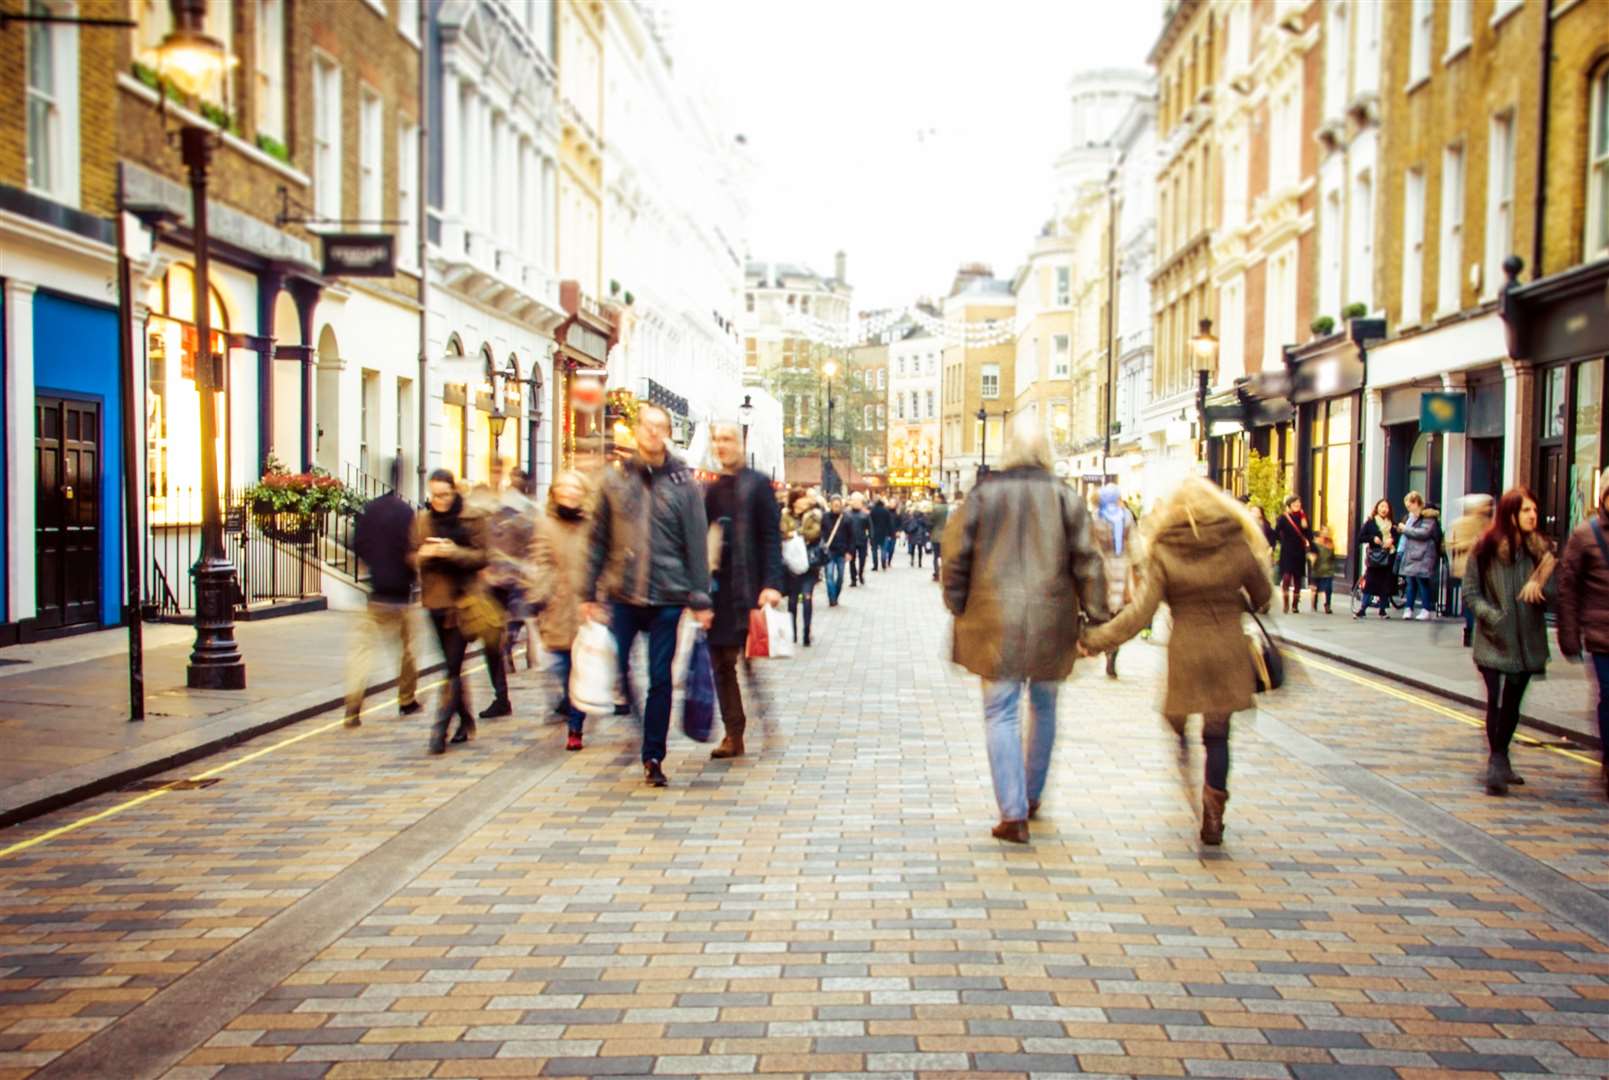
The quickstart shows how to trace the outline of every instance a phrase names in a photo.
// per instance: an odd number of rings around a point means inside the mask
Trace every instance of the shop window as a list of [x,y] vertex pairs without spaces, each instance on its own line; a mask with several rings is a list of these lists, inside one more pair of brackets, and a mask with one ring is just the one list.
[[1353,529],[1353,474],[1357,449],[1353,428],[1353,398],[1349,396],[1309,405],[1308,427],[1311,446],[1309,461],[1311,488],[1306,507],[1315,530],[1321,525],[1330,525],[1338,554],[1344,555],[1350,546]]
[[1596,504],[1596,494],[1600,473],[1602,429],[1603,360],[1595,359],[1575,365],[1573,396],[1573,453],[1570,468],[1570,487],[1569,530],[1573,528],[1588,517]]
[[443,467],[453,470],[456,477],[462,477],[465,472],[466,433],[465,428],[465,388],[461,383],[444,387],[444,401],[442,415],[442,450],[440,459]]
[[1544,439],[1562,438],[1564,434],[1566,413],[1565,390],[1566,369],[1562,366],[1555,366],[1545,371],[1542,381],[1542,429],[1539,436]]
[[[196,386],[197,340],[194,319],[194,277],[189,265],[178,264],[148,290],[146,301],[151,314],[145,325],[147,376],[146,406],[148,513],[151,526],[198,523],[201,519],[200,476],[200,396]],[[211,289],[212,352],[227,355],[227,317],[216,287]],[[221,467],[225,446],[226,392],[215,396],[219,412],[214,449]]]

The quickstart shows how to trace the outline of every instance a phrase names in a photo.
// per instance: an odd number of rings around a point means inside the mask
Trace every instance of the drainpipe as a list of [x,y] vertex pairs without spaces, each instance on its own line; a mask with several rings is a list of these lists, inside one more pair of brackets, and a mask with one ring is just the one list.
[[1544,3],[1537,5],[1542,23],[1539,65],[1539,92],[1537,147],[1533,238],[1531,258],[1532,279],[1537,280],[1543,274],[1543,250],[1546,196],[1547,162],[1549,138],[1549,115],[1551,92],[1551,54],[1553,38],[1552,4]]
[[426,505],[427,471],[429,344],[428,329],[428,221],[429,191],[427,186],[429,174],[429,68],[433,52],[428,11],[430,3],[418,4],[416,35],[420,43],[418,86],[418,135],[416,185],[417,192],[416,259],[419,270],[419,313],[417,400],[417,447],[416,466],[418,499],[421,506]]

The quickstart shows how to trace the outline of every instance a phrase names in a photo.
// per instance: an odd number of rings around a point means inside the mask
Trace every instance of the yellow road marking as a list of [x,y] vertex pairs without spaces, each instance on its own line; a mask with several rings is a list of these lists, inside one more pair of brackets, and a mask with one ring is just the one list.
[[[0,849],[0,860],[121,813],[169,793],[181,782],[207,779],[325,732],[344,726],[345,714],[341,718],[301,733],[192,776],[178,780],[113,806],[47,831],[27,840],[20,841]],[[361,710],[360,717],[375,711],[397,705],[398,699],[394,697],[387,701],[382,701]],[[444,684],[447,679],[440,679],[418,688],[417,693],[421,695]]]
[[[1473,717],[1419,695],[1393,687],[1377,680],[1314,658],[1311,654],[1304,651],[1300,655],[1301,664],[1313,667],[1342,679],[1370,688],[1387,695],[1418,706],[1438,715],[1452,719],[1473,727],[1484,729],[1484,719]],[[1544,749],[1576,761],[1598,767],[1599,762],[1579,753],[1550,745],[1525,734],[1516,733],[1515,738],[1526,744]]]

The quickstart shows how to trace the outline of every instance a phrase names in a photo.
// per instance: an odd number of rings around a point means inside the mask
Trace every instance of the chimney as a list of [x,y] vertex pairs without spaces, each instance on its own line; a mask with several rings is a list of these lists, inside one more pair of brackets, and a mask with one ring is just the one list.
[[846,282],[846,263],[847,257],[845,251],[839,250],[835,255],[835,279],[840,282]]

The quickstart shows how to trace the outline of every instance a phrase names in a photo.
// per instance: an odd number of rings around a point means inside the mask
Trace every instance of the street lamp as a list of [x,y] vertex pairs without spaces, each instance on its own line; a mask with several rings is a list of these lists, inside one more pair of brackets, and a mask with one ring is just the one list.
[[[202,551],[191,570],[196,592],[194,645],[187,670],[187,686],[197,689],[245,689],[245,665],[235,638],[233,611],[237,590],[235,569],[224,551],[217,452],[217,395],[220,372],[212,351],[207,194],[208,171],[215,133],[193,123],[179,129],[181,156],[189,177],[192,201],[194,264],[193,306],[198,355],[195,368],[199,410]],[[173,0],[174,29],[165,37],[158,51],[158,71],[186,94],[205,94],[229,67],[225,45],[204,32],[206,0]]]
[[1191,340],[1191,347],[1197,378],[1198,440],[1197,461],[1206,462],[1205,453],[1207,433],[1206,406],[1209,379],[1216,362],[1219,341],[1211,332],[1212,319],[1203,317],[1199,322],[1198,333]]
[[827,495],[833,493],[829,483],[833,409],[834,405],[831,390],[831,382],[837,371],[837,362],[829,357],[824,363],[822,369],[825,377],[826,395],[826,411],[825,448],[822,469],[822,486]]
[[752,469],[753,463],[752,457],[749,457],[748,442],[749,431],[754,411],[751,396],[746,394],[739,409],[743,441],[744,456],[749,458],[749,464]]
[[985,408],[980,406],[975,416],[982,426],[980,438],[980,462],[978,471],[980,476],[987,472],[986,456],[987,448],[987,423],[988,415]]

